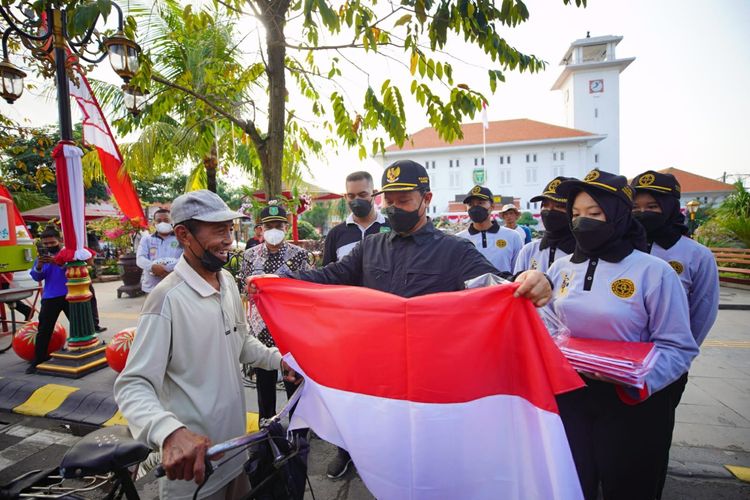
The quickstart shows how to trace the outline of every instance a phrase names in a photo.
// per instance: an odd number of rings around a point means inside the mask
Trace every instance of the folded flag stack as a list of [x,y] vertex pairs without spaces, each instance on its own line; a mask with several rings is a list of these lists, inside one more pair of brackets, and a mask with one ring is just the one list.
[[560,349],[569,362],[576,370],[597,374],[640,389],[644,388],[644,379],[653,368],[659,354],[652,342],[637,342],[615,341],[574,337],[561,338],[558,344]]

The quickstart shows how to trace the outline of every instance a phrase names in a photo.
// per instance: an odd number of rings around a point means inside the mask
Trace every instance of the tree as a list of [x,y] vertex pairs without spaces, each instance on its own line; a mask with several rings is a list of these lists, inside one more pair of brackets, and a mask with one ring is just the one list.
[[[343,85],[343,70],[368,72],[358,62],[368,54],[396,60],[407,66],[411,79],[409,93],[421,106],[441,138],[449,142],[461,137],[461,122],[480,110],[485,97],[453,78],[453,65],[448,61],[447,44],[459,38],[482,50],[487,59],[487,76],[493,93],[498,81],[504,81],[504,71],[514,70],[536,72],[544,67],[544,62],[512,47],[500,34],[501,29],[515,26],[528,20],[529,12],[522,0],[504,0],[499,8],[485,0],[438,1],[406,0],[400,4],[383,5],[361,0],[347,1],[336,10],[328,0],[308,0],[301,2],[286,0],[216,0],[234,14],[253,17],[263,27],[265,38],[258,37],[256,62],[250,66],[255,77],[252,100],[244,105],[231,97],[208,95],[186,85],[162,77],[146,62],[136,84],[146,87],[153,81],[183,92],[202,102],[242,131],[249,138],[259,165],[266,193],[273,197],[280,194],[284,165],[293,165],[307,153],[320,153],[324,147],[357,147],[361,158],[381,152],[386,148],[383,133],[396,144],[403,145],[408,138],[402,90],[386,78],[376,87],[369,83],[358,101],[352,101]],[[307,100],[307,110],[286,109],[293,91]],[[321,82],[331,83],[335,89],[327,97],[323,97]],[[264,117],[258,117],[256,104],[264,103],[268,112]],[[287,30],[304,34],[299,41],[287,35]],[[566,4],[585,5],[586,0],[562,0]],[[314,129],[329,137],[322,139],[316,138]],[[287,76],[291,76],[295,86],[287,86]],[[334,54],[323,62],[322,53]]]

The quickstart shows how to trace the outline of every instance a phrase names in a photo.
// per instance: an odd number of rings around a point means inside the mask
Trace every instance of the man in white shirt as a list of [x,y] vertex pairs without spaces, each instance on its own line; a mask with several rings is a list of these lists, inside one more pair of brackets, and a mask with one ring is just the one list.
[[[244,216],[230,210],[216,194],[205,189],[188,193],[177,198],[172,207],[176,236],[185,251],[172,272],[154,288],[144,304],[126,366],[115,382],[115,399],[135,437],[160,452],[167,477],[159,481],[160,498],[191,499],[196,487],[190,480],[201,485],[205,476],[205,453],[211,443],[222,442],[245,433],[246,410],[240,362],[267,369],[288,369],[277,348],[268,348],[249,334],[244,308],[231,273],[222,269],[232,245],[232,220]],[[213,500],[239,498],[248,491],[249,484],[243,470],[245,453],[232,458],[224,457],[225,461],[206,482],[198,497]]]
[[169,211],[165,209],[158,209],[153,217],[153,223],[157,232],[143,237],[138,246],[136,263],[143,271],[141,282],[141,288],[143,292],[150,293],[156,285],[172,271],[183,251],[174,233]]
[[504,222],[506,228],[516,231],[521,237],[523,243],[525,244],[531,242],[531,231],[526,226],[518,225],[517,222],[520,216],[520,212],[516,206],[512,204],[505,204],[500,211],[500,214]]

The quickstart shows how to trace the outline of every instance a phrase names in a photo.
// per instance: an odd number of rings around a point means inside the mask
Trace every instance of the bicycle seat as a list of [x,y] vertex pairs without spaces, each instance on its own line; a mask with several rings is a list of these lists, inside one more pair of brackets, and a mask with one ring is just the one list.
[[99,429],[88,434],[67,451],[60,464],[60,472],[62,476],[68,478],[104,474],[124,469],[143,461],[151,451],[146,445],[134,440],[126,426],[113,426]]

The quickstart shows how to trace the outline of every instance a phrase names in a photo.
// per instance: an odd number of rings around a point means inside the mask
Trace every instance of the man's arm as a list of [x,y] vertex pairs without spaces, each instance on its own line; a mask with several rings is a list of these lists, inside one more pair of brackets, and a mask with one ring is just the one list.
[[136,265],[146,272],[150,272],[153,264],[149,256],[148,245],[149,237],[145,237],[141,239],[139,244],[136,256]]
[[324,244],[324,248],[322,264],[325,266],[337,260],[337,257],[335,245],[335,237],[337,232],[335,226],[329,232],[325,239]]
[[290,277],[306,281],[323,284],[356,285],[360,285],[362,278],[362,263],[363,255],[362,248],[367,238],[357,244],[350,253],[337,262],[333,262],[320,269],[314,269],[297,273],[293,273]]
[[40,257],[34,261],[32,268],[31,267],[30,274],[33,280],[40,282],[44,280],[46,276],[45,268],[43,266],[42,262],[40,262]]

